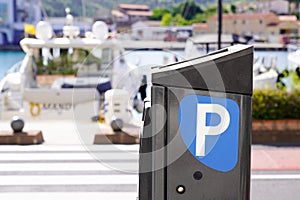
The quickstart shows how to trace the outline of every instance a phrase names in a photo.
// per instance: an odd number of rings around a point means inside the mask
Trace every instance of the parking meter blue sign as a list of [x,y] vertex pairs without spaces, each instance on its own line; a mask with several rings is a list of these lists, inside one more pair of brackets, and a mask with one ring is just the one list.
[[227,172],[231,170],[236,166],[238,159],[238,148],[239,126],[239,106],[233,100],[225,98],[217,98],[205,96],[193,95],[185,96],[180,103],[179,110],[179,122],[180,132],[184,142],[192,155],[203,164],[213,169],[224,172]]

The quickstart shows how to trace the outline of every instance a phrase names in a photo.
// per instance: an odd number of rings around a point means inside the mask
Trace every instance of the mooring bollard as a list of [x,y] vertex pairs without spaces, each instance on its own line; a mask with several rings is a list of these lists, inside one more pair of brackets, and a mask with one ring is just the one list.
[[23,119],[17,116],[14,116],[11,120],[11,124],[10,122],[11,127],[13,130],[14,134],[22,133],[22,131],[24,127],[25,123]]
[[248,200],[250,195],[250,161],[251,139],[251,105],[252,87],[253,47],[246,45],[236,45],[201,57],[161,67],[152,68],[152,89],[151,104],[145,107],[143,132],[140,139],[139,182],[139,200],[164,200],[227,199]]
[[11,120],[10,125],[12,129],[13,130],[1,130],[0,133],[0,145],[30,145],[40,144],[44,142],[44,140],[43,135],[41,130],[31,130],[23,131],[23,129],[25,125],[25,121],[21,118],[18,116],[14,116]]

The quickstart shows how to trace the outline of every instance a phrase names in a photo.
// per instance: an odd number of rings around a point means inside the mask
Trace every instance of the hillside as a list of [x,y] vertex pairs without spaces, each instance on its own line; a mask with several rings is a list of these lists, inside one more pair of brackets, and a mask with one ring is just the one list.
[[[115,1],[107,0],[84,0],[86,1],[80,0],[42,0],[43,6],[45,9],[48,16],[55,17],[61,17],[66,15],[64,11],[66,7],[70,7],[71,11],[74,16],[82,16],[82,2],[86,2],[86,15],[89,17],[93,17],[97,11],[102,10],[110,10],[114,8],[116,4],[122,3],[145,4],[149,5],[151,9],[159,7],[165,7],[170,8],[175,4],[184,2],[187,0],[149,0],[145,2],[144,1],[130,0],[113,0]],[[206,6],[217,2],[217,0],[195,0],[195,2],[202,6]],[[237,0],[223,0],[224,4],[225,3],[237,2]]]

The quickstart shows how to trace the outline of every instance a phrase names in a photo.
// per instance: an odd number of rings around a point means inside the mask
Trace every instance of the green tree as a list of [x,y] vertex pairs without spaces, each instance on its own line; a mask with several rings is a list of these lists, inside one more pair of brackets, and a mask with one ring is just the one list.
[[230,4],[230,9],[232,13],[236,13],[237,8],[236,5],[232,4]]
[[296,11],[292,12],[292,14],[293,15],[297,16],[297,19],[300,20],[300,11]]
[[230,8],[222,6],[224,7],[222,9],[224,14],[225,12],[226,14],[231,13],[231,12]]
[[213,6],[209,6],[204,12],[206,18],[208,18],[217,14],[218,10],[218,9],[217,5],[211,5]]
[[206,22],[206,18],[204,14],[197,14],[190,22],[191,24],[196,23],[202,23]]
[[153,13],[151,17],[149,18],[152,20],[161,20],[164,14],[169,13],[170,13],[170,10],[169,10],[165,8],[157,8],[152,11]]
[[161,22],[161,26],[169,26],[171,22],[171,14],[169,13],[165,13],[162,18]]
[[202,13],[203,13],[203,10],[193,1],[187,1],[185,2],[173,7],[172,12],[173,16],[177,16],[175,15],[179,14],[184,18],[187,20],[190,20],[194,18],[197,14]]
[[191,23],[183,17],[182,18],[181,14],[176,14],[172,19],[173,24],[177,26],[184,25],[190,25]]
[[250,11],[255,11],[256,10],[255,7],[251,6],[247,9]]

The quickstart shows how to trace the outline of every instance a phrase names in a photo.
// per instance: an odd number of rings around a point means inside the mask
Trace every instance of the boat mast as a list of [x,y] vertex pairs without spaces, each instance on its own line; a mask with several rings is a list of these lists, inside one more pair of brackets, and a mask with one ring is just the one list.
[[44,17],[44,20],[47,21],[48,21],[48,16],[45,9],[42,4],[41,0],[38,0],[39,5]]
[[[44,21],[48,21],[49,23],[49,18],[45,9],[43,5],[41,0],[38,0],[39,5],[41,10],[44,17]],[[52,30],[53,36],[54,37],[56,37],[56,35],[54,31],[55,30]]]
[[85,32],[87,32],[86,17],[86,0],[82,0],[82,10],[83,20]]

